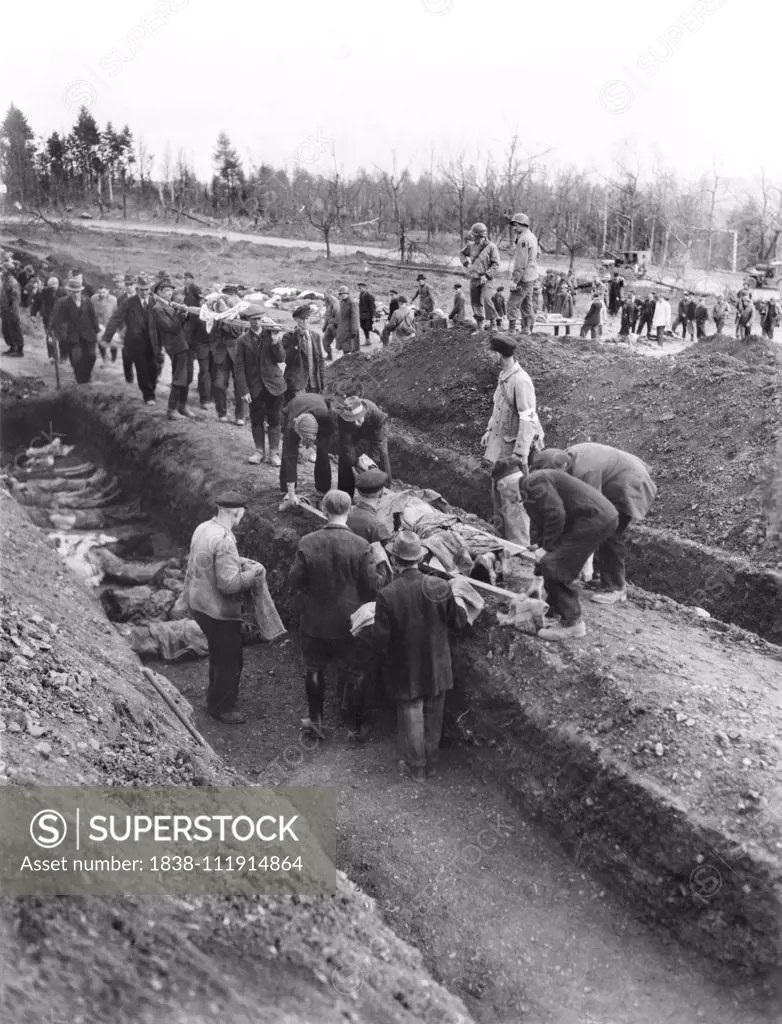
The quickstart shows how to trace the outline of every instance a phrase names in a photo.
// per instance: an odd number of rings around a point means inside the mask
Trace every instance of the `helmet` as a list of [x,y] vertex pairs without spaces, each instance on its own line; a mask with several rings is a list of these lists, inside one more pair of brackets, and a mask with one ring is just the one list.
[[530,223],[529,219],[526,214],[520,213],[516,213],[511,219],[510,223],[516,225],[524,227],[529,227]]
[[488,230],[485,224],[478,222],[473,224],[470,230],[471,234],[478,236],[488,235]]

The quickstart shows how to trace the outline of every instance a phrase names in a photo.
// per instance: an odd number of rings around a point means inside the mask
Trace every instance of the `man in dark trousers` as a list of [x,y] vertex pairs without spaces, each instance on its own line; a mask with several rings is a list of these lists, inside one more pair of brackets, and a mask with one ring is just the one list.
[[353,497],[355,490],[354,468],[361,469],[367,468],[365,456],[387,475],[388,483],[392,479],[385,422],[387,416],[371,401],[353,396],[346,398],[339,412],[339,442],[338,487]]
[[465,312],[465,300],[461,284],[457,282],[454,286],[454,293],[453,306],[448,318],[454,325],[462,324],[466,321]]
[[686,340],[688,325],[688,312],[690,305],[691,297],[689,292],[685,292],[679,301],[677,309],[677,315],[672,325],[672,333],[676,336],[676,330],[678,326],[682,326],[682,339]]
[[15,263],[9,259],[2,267],[2,281],[0,285],[0,319],[2,323],[2,336],[8,348],[2,355],[18,357],[24,357],[24,336],[22,331],[20,314],[21,306],[21,290],[15,274]]
[[135,284],[135,293],[122,302],[118,302],[117,308],[106,327],[104,343],[109,344],[115,332],[124,327],[123,362],[126,354],[135,371],[139,388],[146,404],[155,404],[155,392],[159,371],[160,348],[156,323],[151,311],[150,284],[144,276],[137,276]]
[[190,274],[185,273],[184,303],[192,310],[187,319],[185,326],[185,336],[194,358],[198,365],[197,385],[200,405],[201,409],[207,409],[212,398],[212,382],[210,360],[212,337],[206,329],[206,325],[200,318],[200,309],[205,301],[201,290]]
[[323,395],[303,393],[296,396],[283,410],[282,443],[282,455],[280,473],[280,488],[284,496],[279,506],[278,511],[288,511],[299,505],[299,499],[296,492],[300,443],[308,450],[315,448],[314,482],[318,496],[323,497],[331,488],[331,464],[329,458],[329,451],[336,433],[336,422],[330,407]]
[[[31,318],[41,315],[41,320],[44,327],[48,358],[50,363],[55,361],[55,348],[50,327],[52,313],[55,305],[58,300],[67,296],[66,290],[60,286],[59,278],[54,275],[48,278],[46,287],[40,290],[33,299],[31,307]],[[61,352],[59,360],[64,361],[64,357]]]
[[399,292],[395,289],[390,289],[389,294],[389,319],[399,307]]
[[354,499],[354,505],[347,518],[347,527],[371,543],[379,542],[383,543],[393,535],[393,521],[389,522],[378,516],[378,504],[387,481],[387,475],[380,470],[371,468],[357,474],[356,481],[357,494]]
[[609,284],[609,298],[608,311],[611,316],[616,316],[619,312],[624,300],[624,294],[625,280],[616,270]]
[[97,357],[97,342],[99,327],[96,312],[90,301],[84,294],[83,280],[80,275],[70,279],[66,285],[67,297],[59,299],[55,304],[51,318],[51,329],[68,353],[77,383],[90,383],[92,371]]
[[192,382],[194,369],[194,354],[185,332],[185,325],[188,319],[188,314],[171,305],[174,289],[171,281],[164,277],[157,282],[154,289],[155,298],[152,305],[152,312],[160,345],[169,356],[172,367],[172,376],[168,403],[167,416],[170,421],[193,417],[187,405],[189,387]]
[[611,502],[593,487],[560,470],[533,470],[519,485],[520,498],[531,521],[533,537],[546,553],[536,565],[535,574],[543,577],[551,614],[562,621],[539,631],[537,635],[542,639],[558,641],[585,636],[586,631],[577,590],[573,585],[587,560],[618,528],[618,514]]
[[[322,507],[329,520],[324,527],[302,538],[289,577],[290,587],[302,600],[299,627],[300,642],[305,666],[305,685],[309,716],[301,721],[306,731],[323,740],[323,712],[326,668],[332,663],[339,672],[338,698],[340,702],[345,690],[352,708],[360,709],[360,692],[364,672],[351,631],[351,615],[363,604],[373,601],[377,588],[377,579],[368,542],[348,529],[346,523],[351,504],[350,497],[342,491],[330,490],[324,497]],[[355,724],[358,731],[363,723],[360,710],[355,711]]]
[[398,534],[392,550],[397,577],[377,593],[372,640],[374,651],[382,657],[381,669],[387,695],[397,704],[398,736],[402,758],[397,765],[401,773],[419,782],[436,773],[443,722],[446,694],[453,687],[452,667],[448,628],[462,628],[466,621],[454,598],[450,582],[423,575],[418,567],[426,551],[415,533],[403,531]]
[[260,563],[240,558],[233,531],[245,514],[246,500],[235,492],[226,492],[216,498],[217,512],[212,519],[199,525],[192,537],[184,585],[183,597],[206,637],[209,647],[209,684],[207,692],[207,710],[210,716],[228,724],[240,724],[247,720],[244,715],[234,710],[237,699],[243,663],[242,630],[242,594],[252,588],[257,580],[265,575],[265,569]]
[[710,316],[708,308],[705,303],[705,299],[702,298],[697,302],[694,316],[696,336],[698,340],[702,339],[706,337],[706,325]]
[[478,222],[472,226],[470,233],[472,240],[466,244],[460,252],[460,258],[463,265],[468,271],[470,276],[470,296],[473,314],[476,322],[476,335],[482,331],[485,317],[486,302],[488,302],[489,314],[494,310],[490,299],[486,299],[489,282],[493,280],[500,267],[500,256],[498,247],[488,239],[488,230],[485,224]]
[[493,307],[496,312],[496,326],[499,330],[502,325],[502,321],[507,312],[507,304],[505,294],[504,285],[499,285],[492,298]]
[[433,314],[436,307],[436,303],[434,293],[424,274],[417,275],[417,289],[410,302],[412,303],[419,299],[419,313],[429,316]]
[[[244,333],[245,325],[234,321],[215,322],[212,333],[213,338],[210,354],[210,363],[214,399],[219,422],[227,423],[227,394],[229,385],[233,379],[235,422],[237,426],[244,427],[247,412],[246,404],[242,398],[236,381],[235,362],[237,338]],[[215,307],[215,312],[224,312],[240,303],[236,285],[226,285]]]
[[333,361],[332,345],[336,337],[339,321],[340,303],[331,291],[327,289],[324,293],[324,298],[325,304],[323,325],[324,329],[323,338],[323,348],[326,354],[327,361]]
[[310,305],[303,305],[296,308],[293,313],[295,327],[293,331],[286,332],[282,338],[285,355],[286,400],[290,401],[299,393],[321,393],[323,389],[323,360],[320,333],[308,327],[311,310]]
[[252,464],[260,464],[265,459],[267,426],[270,461],[273,466],[280,466],[280,423],[286,388],[285,371],[285,350],[282,343],[283,327],[264,314],[262,307],[252,304],[243,313],[250,326],[237,339],[234,361],[237,393],[245,404],[249,404],[251,428],[256,451],[248,460]]
[[359,297],[358,301],[359,311],[359,321],[360,327],[365,336],[364,345],[370,345],[370,335],[373,330],[374,321],[376,317],[376,301],[374,295],[369,291],[365,282],[361,282],[358,286],[359,290]]
[[642,301],[637,325],[637,333],[640,338],[645,329],[647,339],[651,339],[654,316],[656,305],[656,299],[654,293],[649,293],[644,301]]
[[601,492],[616,509],[618,520],[617,531],[599,546],[597,556],[601,589],[591,599],[598,604],[612,604],[626,600],[626,533],[633,521],[644,519],[653,504],[657,491],[648,466],[638,457],[617,448],[596,443],[580,443],[572,446],[565,451],[557,449],[545,449],[533,454],[533,469],[549,469],[560,470]]

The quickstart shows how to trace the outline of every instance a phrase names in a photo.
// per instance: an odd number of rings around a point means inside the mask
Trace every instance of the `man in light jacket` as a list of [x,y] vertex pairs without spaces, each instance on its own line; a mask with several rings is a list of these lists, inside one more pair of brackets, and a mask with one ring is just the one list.
[[212,519],[199,525],[192,537],[183,593],[184,599],[205,635],[209,646],[209,683],[207,693],[207,711],[213,718],[228,724],[242,724],[246,717],[235,710],[243,664],[242,632],[242,594],[253,587],[257,579],[265,575],[265,569],[261,564],[239,556],[233,530],[245,515],[246,500],[235,492],[227,492],[216,497],[217,513]]
[[[528,216],[522,213],[516,213],[510,222],[513,227],[515,242],[515,256],[511,274],[512,282],[508,304],[509,332],[514,333],[518,332],[519,315],[521,319],[521,333],[530,334],[534,326],[535,316],[532,306],[532,295],[534,284],[538,277],[538,267],[539,245],[536,237],[530,230]],[[556,289],[556,278],[552,285]]]
[[528,471],[530,452],[534,446],[543,448],[544,432],[536,411],[536,397],[533,382],[515,359],[516,342],[507,335],[495,335],[489,345],[499,361],[500,373],[493,401],[493,410],[481,442],[485,450],[483,459],[492,469],[499,461],[515,457],[520,460],[520,470],[515,474],[498,476],[492,475],[492,498],[495,516],[495,525],[507,540],[528,547],[530,543],[528,518],[518,501],[518,480]]
[[670,329],[671,325],[671,308],[670,303],[665,296],[658,293],[653,293],[653,298],[655,303],[652,321],[652,327],[656,334],[657,341],[659,346],[663,347],[665,331]]
[[338,292],[339,302],[339,310],[336,337],[336,344],[342,350],[343,354],[358,352],[360,347],[359,342],[360,319],[359,314],[358,302],[350,296],[347,286],[341,286]]
[[553,469],[563,471],[600,491],[616,509],[618,517],[617,532],[601,544],[597,554],[602,588],[591,599],[598,604],[611,604],[626,601],[626,533],[633,521],[644,519],[653,504],[657,491],[648,466],[638,457],[620,449],[597,443],[580,443],[565,450],[547,449],[534,453],[533,469]]
[[[471,227],[472,241],[467,243],[461,251],[460,256],[463,266],[468,269],[470,276],[470,296],[473,313],[476,323],[476,335],[483,330],[485,308],[489,309],[490,314],[495,312],[493,305],[487,295],[487,286],[494,278],[500,266],[499,248],[488,237],[488,230],[485,224],[478,222]],[[495,315],[490,319],[496,319]]]

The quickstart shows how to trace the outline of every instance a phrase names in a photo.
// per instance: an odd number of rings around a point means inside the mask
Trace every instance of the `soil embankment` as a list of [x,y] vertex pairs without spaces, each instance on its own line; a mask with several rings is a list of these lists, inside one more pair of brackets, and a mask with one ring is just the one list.
[[[635,592],[627,609],[588,608],[590,640],[564,650],[551,649],[532,638],[511,635],[492,624],[492,614],[455,645],[458,685],[451,705],[459,724],[452,727],[461,741],[477,745],[486,766],[524,807],[537,814],[640,915],[658,921],[705,954],[752,969],[773,970],[780,951],[780,823],[767,813],[779,795],[774,771],[779,763],[780,651],[739,629],[705,622],[666,599]],[[210,514],[210,497],[226,485],[256,486],[242,538],[244,552],[264,560],[280,610],[287,611],[286,574],[298,538],[315,524],[299,515],[284,519],[276,511],[278,496],[273,472],[248,469],[236,449],[236,431],[216,429],[214,423],[186,424],[166,429],[160,418],[113,388],[74,390],[5,412],[6,435],[30,438],[41,421],[97,445],[148,507],[162,513],[178,541],[186,542],[194,526]],[[697,869],[705,863],[718,869],[719,893],[710,894],[699,885]]]

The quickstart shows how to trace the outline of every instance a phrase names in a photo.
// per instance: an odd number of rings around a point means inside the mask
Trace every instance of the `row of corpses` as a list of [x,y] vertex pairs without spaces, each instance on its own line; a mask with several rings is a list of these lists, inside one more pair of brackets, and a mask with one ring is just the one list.
[[[67,566],[90,587],[99,590],[104,611],[139,656],[170,660],[208,655],[207,640],[183,599],[186,558],[138,559],[138,554],[152,554],[148,518],[137,501],[123,502],[122,486],[113,474],[89,461],[77,461],[74,448],[57,439],[47,446],[27,449],[2,475],[2,482],[47,536]],[[436,491],[408,487],[384,491],[377,508],[378,521],[417,533],[427,551],[424,569],[454,581],[454,594],[471,624],[484,609],[483,592],[503,599],[496,616],[499,622],[533,634],[541,627],[548,607],[541,595],[540,579],[533,576],[534,556],[482,529],[476,516],[450,508]],[[263,580],[252,594],[244,634],[246,640],[271,640],[286,632]]]

